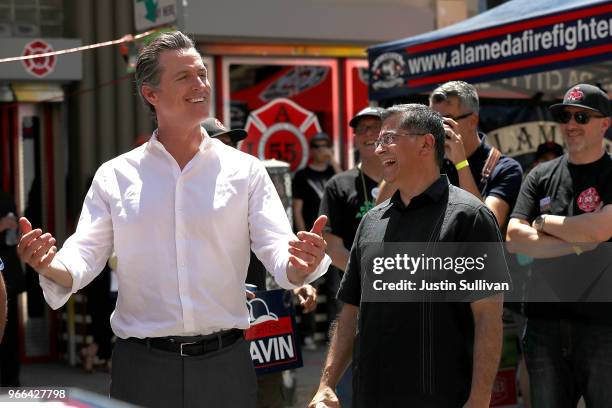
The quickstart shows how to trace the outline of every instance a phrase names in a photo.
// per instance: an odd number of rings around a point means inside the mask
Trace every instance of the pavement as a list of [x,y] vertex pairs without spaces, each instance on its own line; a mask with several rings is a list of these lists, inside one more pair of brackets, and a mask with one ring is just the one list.
[[[85,372],[80,366],[74,367],[62,362],[54,362],[52,363],[39,363],[23,364],[21,371],[21,382],[23,387],[68,387],[87,391],[104,396],[108,396],[110,384],[110,374],[101,367],[97,368],[93,373]],[[302,350],[304,367],[295,370],[297,384],[294,404],[286,408],[305,408],[317,389],[320,375],[326,352],[328,346],[320,346],[316,351]]]

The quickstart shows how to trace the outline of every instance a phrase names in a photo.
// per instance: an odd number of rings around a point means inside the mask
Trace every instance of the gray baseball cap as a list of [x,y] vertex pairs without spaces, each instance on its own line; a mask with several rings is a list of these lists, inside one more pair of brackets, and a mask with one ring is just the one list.
[[355,128],[363,117],[368,117],[366,116],[375,117],[381,120],[381,117],[383,110],[382,108],[374,107],[366,107],[359,112],[350,120],[349,125],[350,127]]

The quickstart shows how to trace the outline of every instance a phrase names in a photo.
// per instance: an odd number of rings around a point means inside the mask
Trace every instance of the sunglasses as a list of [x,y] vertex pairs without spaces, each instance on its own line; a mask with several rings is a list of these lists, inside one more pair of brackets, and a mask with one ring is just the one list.
[[570,122],[571,118],[573,117],[576,123],[581,125],[585,125],[589,122],[591,118],[604,118],[604,116],[592,114],[588,112],[584,111],[580,111],[572,113],[563,109],[562,111],[557,112],[554,116],[555,121],[562,124],[566,124]]
[[316,145],[312,145],[311,148],[314,149],[330,148],[331,146],[327,144],[314,144]]
[[449,118],[457,122],[462,119],[466,118],[473,114],[475,112],[467,112],[469,113],[462,114],[454,117],[452,116],[446,116],[444,117]]

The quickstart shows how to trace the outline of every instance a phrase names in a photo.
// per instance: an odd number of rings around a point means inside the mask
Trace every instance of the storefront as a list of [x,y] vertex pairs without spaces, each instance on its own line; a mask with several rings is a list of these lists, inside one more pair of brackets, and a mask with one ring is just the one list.
[[[77,53],[60,56],[51,56],[0,64],[0,181],[3,190],[14,196],[20,216],[25,214],[34,225],[52,233],[61,241],[66,236],[66,216],[65,209],[67,158],[67,108],[65,102],[64,85],[73,81],[80,81],[82,74],[81,55]],[[25,361],[37,361],[47,359],[55,354],[56,337],[52,335],[54,322],[37,287],[30,285],[30,289],[20,298],[20,320],[21,358]],[[0,43],[0,58],[40,54],[80,46],[80,40],[53,38],[1,38]]]
[[[366,47],[376,41],[393,39],[408,30],[414,34],[434,29],[435,14],[430,1],[385,1],[376,3],[333,0],[322,3],[268,0],[261,2],[231,0],[223,3],[191,2],[182,10],[178,6],[177,26],[193,36],[211,71],[215,102],[214,115],[228,126],[246,128],[249,135],[239,148],[262,159],[277,159],[290,162],[292,172],[308,164],[308,139],[318,132],[328,132],[334,143],[336,158],[345,169],[354,163],[352,135],[347,125],[349,119],[358,111],[368,105]],[[143,12],[142,5],[134,9]]]

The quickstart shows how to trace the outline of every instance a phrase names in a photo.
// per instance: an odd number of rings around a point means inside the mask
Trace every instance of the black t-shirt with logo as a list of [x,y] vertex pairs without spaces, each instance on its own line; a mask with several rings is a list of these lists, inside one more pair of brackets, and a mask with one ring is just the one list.
[[340,173],[331,178],[326,186],[319,213],[328,216],[328,222],[324,230],[342,238],[345,248],[350,249],[358,227],[361,220],[367,211],[374,207],[378,188],[378,183],[369,177],[358,168],[353,169]]
[[[612,204],[612,157],[606,152],[600,159],[592,163],[578,165],[570,163],[566,154],[549,162],[540,164],[527,175],[511,217],[532,222],[539,214],[548,214],[564,216],[575,216],[596,210],[603,205]],[[575,302],[571,303],[532,303],[527,306],[528,316],[543,318],[562,318],[577,319],[612,324],[612,303],[598,303]],[[580,279],[580,273],[598,273],[598,271],[588,271],[593,264],[588,262],[589,251],[579,256],[571,255],[555,259],[562,261],[564,265],[563,272],[548,269],[554,264],[545,260],[535,260],[533,266],[534,273],[549,274],[552,282],[562,282],[566,280]],[[612,242],[612,237],[607,241]]]
[[321,200],[323,196],[326,184],[335,173],[333,168],[330,164],[325,170],[321,171],[315,170],[310,167],[307,167],[296,172],[293,181],[293,186],[292,190],[294,198],[303,200],[302,216],[303,216],[306,228],[311,228],[318,215]]
[[[364,301],[368,244],[380,242],[450,242],[499,242],[499,252],[502,253],[500,232],[495,217],[485,205],[470,193],[449,184],[447,176],[442,176],[420,195],[412,199],[408,206],[404,205],[398,192],[391,198],[368,212],[358,229],[350,255],[349,262],[337,296],[342,301],[359,307],[358,334],[355,341],[353,357],[354,407],[422,407],[449,408],[461,407],[467,400],[471,387],[474,334],[474,322],[470,302],[374,302]],[[508,281],[507,268],[494,267],[494,281]]]

